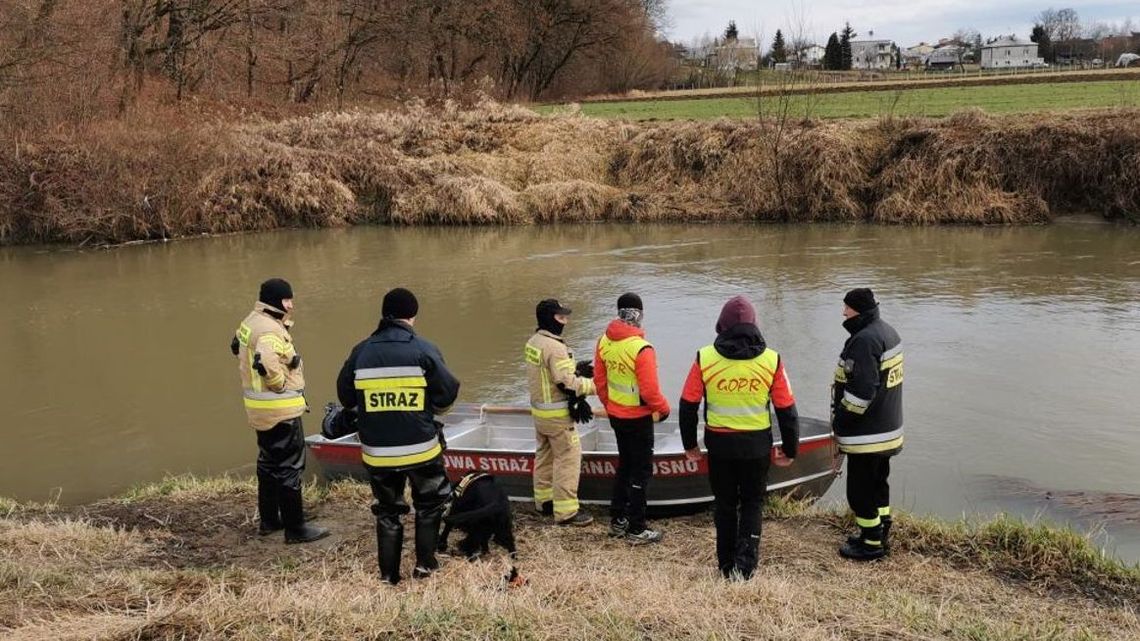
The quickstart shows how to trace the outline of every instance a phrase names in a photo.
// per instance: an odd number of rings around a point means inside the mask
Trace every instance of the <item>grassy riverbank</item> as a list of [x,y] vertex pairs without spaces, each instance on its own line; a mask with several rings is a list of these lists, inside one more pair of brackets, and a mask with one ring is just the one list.
[[613,639],[748,638],[812,640],[835,639],[1135,639],[1140,633],[1140,571],[1103,558],[1077,535],[1002,519],[979,525],[955,525],[901,515],[895,552],[889,560],[871,566],[842,562],[834,546],[849,523],[837,515],[778,505],[764,531],[762,571],[748,584],[726,584],[713,570],[713,531],[707,515],[662,521],[668,537],[661,545],[635,549],[605,538],[603,526],[571,530],[545,525],[521,508],[516,513],[526,587],[501,591],[502,555],[475,564],[449,559],[437,577],[387,588],[376,581],[374,530],[365,486],[348,484],[307,490],[307,499],[336,535],[314,545],[285,547],[278,539],[255,536],[254,489],[250,481],[177,479],[83,508],[0,504],[0,632],[8,639],[331,639],[354,638],[475,639]]
[[544,117],[523,108],[487,104],[469,110],[412,105],[399,111],[329,113],[270,122],[197,121],[169,115],[131,123],[105,123],[77,130],[47,132],[0,147],[0,244],[57,242],[87,245],[288,227],[322,227],[358,224],[513,224],[600,221],[727,221],[1011,224],[1048,222],[1058,212],[1095,212],[1109,218],[1140,218],[1140,109],[992,117],[975,110],[936,120],[901,118],[823,122],[816,120],[723,120],[699,122],[632,122],[567,115]]

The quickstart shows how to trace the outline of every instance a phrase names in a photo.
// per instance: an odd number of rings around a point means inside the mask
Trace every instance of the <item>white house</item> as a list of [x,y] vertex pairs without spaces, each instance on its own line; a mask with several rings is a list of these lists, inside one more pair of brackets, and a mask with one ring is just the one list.
[[760,50],[755,38],[740,38],[733,40],[728,40],[717,46],[709,57],[711,66],[715,67],[725,72],[729,72],[738,70],[753,71],[759,67]]
[[816,44],[812,44],[803,48],[799,51],[793,53],[791,57],[806,67],[817,67],[822,66],[825,53],[825,47]]
[[851,41],[852,69],[890,69],[895,67],[895,60],[897,48],[892,40],[869,40],[867,41]]
[[982,46],[980,65],[982,69],[1013,68],[1025,68],[1043,65],[1043,59],[1038,56],[1038,44],[1031,42],[1021,42],[1012,37],[997,40]]

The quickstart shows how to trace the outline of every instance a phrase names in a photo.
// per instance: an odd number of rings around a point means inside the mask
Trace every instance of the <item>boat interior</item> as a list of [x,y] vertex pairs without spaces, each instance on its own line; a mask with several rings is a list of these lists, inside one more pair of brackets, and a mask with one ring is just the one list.
[[[489,409],[485,406],[463,404],[444,417],[445,433],[449,448],[468,450],[533,452],[535,448],[533,420],[525,408],[503,408]],[[597,419],[578,428],[583,452],[587,454],[617,454],[617,445],[615,435],[604,418]],[[668,421],[655,424],[655,455],[681,454],[683,450],[678,421],[672,416]],[[831,430],[823,421],[801,418],[801,438],[826,434]],[[340,443],[358,443],[356,433],[334,441]]]

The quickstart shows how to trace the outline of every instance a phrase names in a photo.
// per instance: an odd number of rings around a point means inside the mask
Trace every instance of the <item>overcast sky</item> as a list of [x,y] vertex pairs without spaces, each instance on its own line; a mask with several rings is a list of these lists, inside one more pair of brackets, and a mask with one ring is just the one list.
[[959,28],[974,28],[987,37],[1012,33],[1027,39],[1035,16],[1043,9],[1070,7],[1077,11],[1083,22],[1096,21],[1120,22],[1131,16],[1136,30],[1140,30],[1140,0],[1071,0],[1062,4],[1050,4],[1032,0],[820,0],[812,2],[801,0],[767,0],[763,2],[744,0],[670,0],[670,12],[673,24],[668,35],[673,40],[687,42],[706,33],[714,36],[722,33],[729,20],[735,20],[742,36],[762,35],[767,47],[777,28],[795,32],[793,25],[802,23],[805,36],[823,45],[831,32],[840,30],[845,20],[849,20],[861,40],[873,30],[875,39],[891,39],[904,47],[921,41],[932,42],[950,35]]

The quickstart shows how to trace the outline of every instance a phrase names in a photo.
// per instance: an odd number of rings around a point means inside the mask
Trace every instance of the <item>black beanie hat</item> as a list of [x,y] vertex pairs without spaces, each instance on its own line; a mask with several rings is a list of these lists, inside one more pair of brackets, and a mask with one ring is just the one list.
[[843,299],[846,305],[855,311],[861,314],[875,309],[879,305],[874,297],[872,290],[868,288],[857,288],[848,292]]
[[643,304],[640,296],[631,292],[620,296],[617,301],[617,307],[619,310],[624,309],[634,309],[643,310]]
[[285,311],[282,301],[286,299],[292,299],[294,295],[291,285],[283,279],[278,278],[274,278],[263,282],[260,286],[259,296],[258,300],[263,303],[283,312]]
[[387,292],[383,298],[382,307],[382,317],[390,319],[413,319],[418,313],[418,302],[414,294],[406,288],[398,287]]

